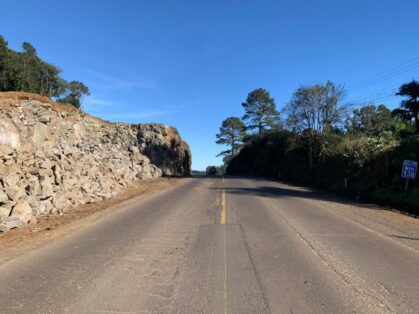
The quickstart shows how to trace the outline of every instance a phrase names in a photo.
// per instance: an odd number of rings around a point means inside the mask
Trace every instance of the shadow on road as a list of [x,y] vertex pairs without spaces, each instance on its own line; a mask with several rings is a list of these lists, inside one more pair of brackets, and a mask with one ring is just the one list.
[[213,179],[219,179],[223,177],[219,175],[193,175],[190,177],[194,178],[198,178]]
[[[374,209],[382,209],[391,210],[384,208],[378,207],[378,205],[366,203],[358,200],[343,196],[333,192],[327,191],[317,190],[314,188],[310,188],[295,186],[291,186],[284,184],[282,187],[269,185],[269,179],[265,179],[248,177],[232,177],[228,176],[230,183],[228,187],[214,187],[211,189],[223,189],[228,194],[233,194],[252,195],[271,198],[299,198],[315,200],[319,200],[337,203],[357,206]],[[243,186],[239,181],[235,184],[235,180],[239,180],[241,179],[248,179],[256,181],[261,185],[252,187]],[[273,184],[282,183],[277,181],[272,181]],[[211,178],[208,176],[203,176],[203,178]],[[215,176],[212,178],[220,178]]]
[[407,236],[391,235],[387,235],[390,237],[402,239],[409,240],[419,241],[419,238],[407,237]]

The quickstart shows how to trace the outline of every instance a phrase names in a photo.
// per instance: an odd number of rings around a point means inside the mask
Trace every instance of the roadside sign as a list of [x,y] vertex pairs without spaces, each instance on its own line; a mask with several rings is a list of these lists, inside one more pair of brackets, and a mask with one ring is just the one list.
[[404,160],[402,170],[401,177],[403,178],[410,179],[414,179],[416,178],[418,162],[409,160]]

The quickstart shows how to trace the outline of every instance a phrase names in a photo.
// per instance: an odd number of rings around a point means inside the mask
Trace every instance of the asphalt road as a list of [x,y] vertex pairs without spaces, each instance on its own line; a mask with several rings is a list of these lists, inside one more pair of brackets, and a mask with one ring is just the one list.
[[336,196],[265,180],[214,177],[187,179],[180,185],[134,202],[121,205],[121,209],[84,228],[0,265],[0,313],[419,313],[419,224],[412,219],[352,202]]

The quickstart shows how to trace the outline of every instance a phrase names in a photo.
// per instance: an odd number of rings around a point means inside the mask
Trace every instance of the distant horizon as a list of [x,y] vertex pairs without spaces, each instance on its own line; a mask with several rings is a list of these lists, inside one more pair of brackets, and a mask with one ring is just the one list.
[[[294,90],[301,86],[331,81],[347,88],[346,102],[360,105],[367,103],[384,104],[392,109],[398,106],[402,98],[394,95],[396,89],[402,84],[418,78],[419,54],[418,31],[416,14],[419,10],[419,3],[408,1],[364,1],[338,2],[330,0],[319,3],[271,1],[261,3],[223,2],[200,3],[187,1],[181,5],[175,1],[160,2],[124,1],[116,3],[99,1],[60,3],[49,0],[41,2],[18,0],[2,4],[4,12],[9,12],[0,19],[1,34],[13,50],[21,50],[22,42],[27,41],[35,46],[41,58],[63,69],[62,76],[68,80],[81,80],[91,89],[91,96],[85,98],[83,108],[87,113],[112,122],[145,123],[161,123],[176,127],[183,138],[191,147],[194,170],[203,171],[209,165],[221,165],[222,159],[215,156],[225,148],[215,143],[215,136],[222,122],[227,116],[243,116],[242,103],[251,90],[261,87],[267,89],[275,100],[279,111],[289,101]],[[56,19],[57,12],[66,12]]]

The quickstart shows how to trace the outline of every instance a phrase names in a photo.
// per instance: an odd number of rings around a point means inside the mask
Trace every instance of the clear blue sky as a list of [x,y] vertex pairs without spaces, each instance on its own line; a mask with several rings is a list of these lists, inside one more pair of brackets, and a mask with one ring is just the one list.
[[[411,59],[419,57],[419,1],[407,0],[350,0],[226,1],[154,1],[100,0],[68,1],[2,0],[0,15],[0,32],[9,42],[10,48],[19,49],[23,41],[29,41],[36,47],[41,57],[63,69],[63,78],[81,80],[90,87],[92,94],[84,103],[84,109],[90,113],[111,121],[141,122],[158,122],[176,126],[193,150],[193,169],[204,169],[207,164],[220,164],[221,160],[214,156],[223,148],[213,142],[221,122],[227,116],[239,116],[243,114],[241,104],[252,89],[260,87],[268,89],[280,108],[289,100],[293,91],[302,84],[312,84],[329,80],[347,85],[347,101],[356,100],[368,101],[372,96],[385,96],[402,83],[418,77],[419,69]],[[387,80],[367,81],[368,85],[350,89],[355,83],[402,64],[406,64],[405,71]],[[392,108],[401,100],[395,96],[379,100]]]

